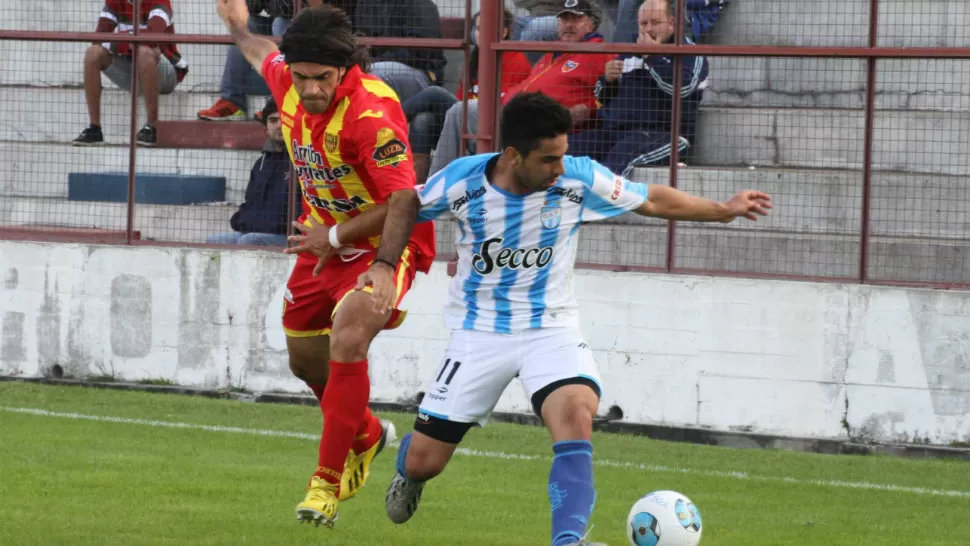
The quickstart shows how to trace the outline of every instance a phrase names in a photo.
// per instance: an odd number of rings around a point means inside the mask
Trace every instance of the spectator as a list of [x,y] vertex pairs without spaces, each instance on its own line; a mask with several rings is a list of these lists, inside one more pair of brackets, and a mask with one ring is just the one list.
[[[101,144],[104,140],[101,125],[101,73],[120,88],[127,90],[131,89],[132,73],[132,51],[138,56],[139,86],[145,101],[148,122],[137,134],[137,145],[154,146],[157,141],[155,125],[158,120],[159,95],[170,94],[188,73],[188,66],[175,44],[141,45],[105,42],[95,43],[88,47],[84,60],[84,85],[90,125],[72,143],[83,146]],[[140,15],[139,28],[147,33],[174,34],[173,13],[170,0],[139,0],[140,4]],[[100,14],[95,32],[109,33],[116,30],[120,33],[130,33],[133,29],[133,4],[128,0],[107,0]]]
[[[669,164],[672,140],[671,136],[673,100],[673,58],[657,55],[629,55],[607,63],[604,75],[597,86],[597,95],[603,106],[600,112],[599,127],[571,137],[569,145],[571,155],[589,156],[626,178],[634,167]],[[679,154],[685,157],[693,137],[697,110],[707,84],[708,64],[705,58],[700,56],[682,58],[682,112],[678,145]],[[639,35],[637,44],[673,44],[675,23],[672,0],[645,0],[638,12]]]
[[[368,0],[357,2],[354,8],[352,20],[356,31],[367,37],[396,38],[441,38],[441,23],[437,5],[431,0]],[[390,47],[371,47],[373,62],[370,73],[381,78],[393,89],[402,103],[430,85],[441,82],[446,61],[442,51],[435,49],[414,49]]]
[[[571,110],[573,118],[573,126],[578,131],[596,116],[597,101],[594,92],[597,80],[602,74],[606,62],[615,58],[613,54],[546,53],[533,67],[528,77],[506,93],[502,100],[503,104],[520,92],[543,92]],[[570,42],[603,42],[603,37],[596,32],[599,16],[589,0],[562,0],[563,8],[557,16],[558,33],[561,41]],[[462,104],[455,104],[448,110],[430,169],[431,173],[437,172],[459,156]],[[468,104],[468,129],[471,134],[477,132],[478,102],[470,100]]]
[[[559,40],[557,16],[563,10],[564,0],[515,0],[515,4],[520,8],[528,11],[529,15],[515,18],[511,39],[526,41],[555,41]],[[591,0],[596,26],[599,27],[601,10]],[[529,52],[525,54],[530,63],[535,63],[543,54],[539,52]]]
[[[685,20],[687,24],[688,35],[695,42],[699,41],[710,29],[723,9],[728,4],[729,0],[685,0]],[[639,34],[637,13],[643,0],[619,0],[616,15],[616,25],[612,41],[630,43],[635,42]],[[676,10],[676,0],[671,0],[671,9]]]
[[[452,94],[440,86],[429,86],[403,103],[403,108],[409,124],[409,136],[418,183],[423,184],[429,173],[431,152],[438,141],[447,110],[465,96],[471,99],[478,99],[478,72],[479,50],[477,46],[473,46],[469,58],[469,64],[465,69],[470,78],[471,88],[467,93],[463,90],[464,77],[462,78],[456,93]],[[522,52],[505,52],[502,56],[500,91],[501,96],[527,77],[532,67]],[[503,39],[508,37],[513,19],[511,12],[505,10],[504,18]],[[480,18],[477,12],[473,17],[473,43],[477,44],[478,40]]]
[[282,132],[280,116],[275,102],[271,97],[262,110],[260,118],[266,126],[267,140],[261,156],[252,167],[244,202],[230,220],[231,232],[212,235],[207,238],[209,244],[231,244],[269,246],[286,246],[291,167]]
[[[236,45],[231,45],[227,54],[221,81],[221,97],[213,106],[198,112],[198,119],[217,121],[247,120],[247,95],[261,95],[266,96],[270,94],[262,77],[258,75]],[[281,36],[292,19],[294,6],[293,0],[246,0],[251,15],[249,21],[249,31],[255,34]],[[323,0],[303,0],[303,6],[314,7],[322,4]]]

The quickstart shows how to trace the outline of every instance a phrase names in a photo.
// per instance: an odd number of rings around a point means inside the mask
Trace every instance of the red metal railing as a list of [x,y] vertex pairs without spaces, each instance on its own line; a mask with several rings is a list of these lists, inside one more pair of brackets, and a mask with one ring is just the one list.
[[[499,38],[502,25],[502,10],[500,2],[481,2],[479,82],[499,81],[501,66],[500,55],[509,52],[633,53],[666,55],[674,58],[674,73],[671,147],[672,153],[669,171],[670,185],[678,187],[678,141],[681,116],[681,65],[684,56],[731,57],[776,57],[866,59],[866,74],[864,137],[862,160],[862,199],[857,272],[855,276],[817,277],[802,275],[693,269],[677,266],[676,246],[678,229],[674,222],[667,223],[666,248],[663,267],[585,264],[591,268],[631,271],[655,271],[732,276],[852,282],[907,286],[931,286],[939,288],[970,288],[970,282],[931,282],[872,280],[869,274],[873,163],[876,105],[877,59],[970,59],[970,47],[879,47],[877,37],[879,0],[870,0],[867,47],[750,46],[746,45],[682,45],[683,25],[676,25],[676,45],[647,46],[634,44],[507,41]],[[132,70],[126,233],[125,244],[167,244],[137,240],[135,236],[135,187],[138,153],[136,144],[138,71],[135,65]],[[494,150],[497,132],[499,96],[496,86],[482,85],[479,94],[479,123],[476,135],[467,135],[467,119],[462,123],[462,138],[477,138],[478,152]],[[363,38],[365,44],[375,46],[463,50],[466,67],[469,62],[471,29],[471,0],[465,0],[464,36],[460,39],[409,39]],[[0,40],[12,41],[79,42],[96,42],[105,39],[105,35],[91,32],[60,32],[0,30]],[[135,35],[111,34],[110,41],[127,43],[232,44],[228,36],[188,34],[146,36],[137,34],[136,24]],[[677,21],[685,10],[685,0],[676,0]],[[464,89],[470,89],[470,76],[463,71]],[[135,20],[138,20],[139,3],[135,3]],[[291,190],[291,211],[296,207]],[[9,232],[2,232],[0,237],[13,237]]]

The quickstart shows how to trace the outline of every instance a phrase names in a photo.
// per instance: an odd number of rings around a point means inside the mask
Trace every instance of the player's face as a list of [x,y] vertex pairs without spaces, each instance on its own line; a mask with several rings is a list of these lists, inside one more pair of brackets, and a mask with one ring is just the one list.
[[641,7],[638,12],[638,21],[639,33],[642,35],[649,35],[651,39],[664,43],[674,34],[674,18],[667,14],[668,8],[665,0],[647,0]]
[[266,128],[267,138],[272,141],[281,143],[284,142],[282,131],[282,127],[280,115],[279,113],[273,113],[267,117],[266,124]]
[[558,29],[558,34],[561,41],[572,42],[580,42],[588,34],[594,30],[594,25],[593,21],[590,17],[567,12],[557,17]]
[[514,171],[517,183],[524,189],[531,192],[538,192],[545,191],[556,183],[557,179],[564,173],[563,159],[567,151],[568,143],[566,135],[561,135],[554,138],[540,140],[540,147],[524,157],[520,155]]
[[321,114],[327,111],[331,104],[337,88],[341,81],[347,69],[314,63],[303,62],[289,64],[294,85],[305,110],[311,114]]

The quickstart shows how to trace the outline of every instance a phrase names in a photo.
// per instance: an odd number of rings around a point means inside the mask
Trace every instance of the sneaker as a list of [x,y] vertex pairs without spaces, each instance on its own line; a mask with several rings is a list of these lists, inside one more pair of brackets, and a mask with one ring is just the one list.
[[351,450],[348,456],[342,476],[340,485],[339,500],[343,501],[352,498],[365,484],[369,476],[370,466],[375,457],[382,451],[387,444],[393,442],[396,438],[396,429],[390,421],[381,420],[381,435],[378,441],[368,450],[360,454],[356,454]]
[[157,134],[156,129],[152,126],[147,124],[136,134],[136,140],[138,145],[152,147],[156,145],[157,141]]
[[296,508],[297,519],[302,523],[313,523],[317,526],[323,525],[329,528],[333,527],[337,517],[338,500],[337,495],[337,485],[329,483],[317,476],[313,476],[305,498]]
[[93,146],[103,144],[104,140],[101,126],[91,125],[84,129],[79,136],[72,141],[72,145],[77,146]]
[[425,482],[416,482],[409,480],[396,472],[394,477],[388,488],[385,500],[385,510],[390,520],[397,524],[403,524],[413,516],[418,506]]
[[246,113],[240,108],[229,100],[223,99],[219,99],[212,107],[198,112],[198,119],[214,121],[233,121],[246,119]]

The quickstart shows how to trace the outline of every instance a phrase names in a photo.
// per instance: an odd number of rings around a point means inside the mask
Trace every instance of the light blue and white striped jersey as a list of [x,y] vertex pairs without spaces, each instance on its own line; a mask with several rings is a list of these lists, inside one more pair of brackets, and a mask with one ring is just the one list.
[[458,268],[450,287],[444,318],[449,328],[504,333],[511,333],[531,328],[579,325],[578,308],[572,292],[572,273],[576,256],[576,235],[581,223],[613,217],[637,208],[647,200],[647,186],[618,177],[599,163],[584,157],[565,156],[564,161],[565,172],[549,190],[528,195],[512,195],[490,184],[485,175],[487,163],[498,154],[480,154],[456,160],[430,178],[425,185],[417,187],[421,203],[418,222],[449,215],[457,220]]

